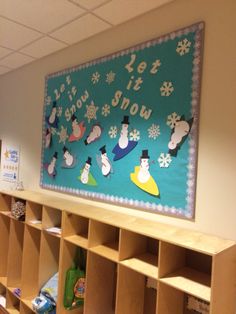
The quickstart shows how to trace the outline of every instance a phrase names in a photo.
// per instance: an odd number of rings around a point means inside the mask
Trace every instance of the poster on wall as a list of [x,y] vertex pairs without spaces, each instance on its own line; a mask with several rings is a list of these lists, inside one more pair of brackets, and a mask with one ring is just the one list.
[[1,179],[4,181],[15,183],[18,181],[19,165],[19,147],[15,146],[9,145],[3,141],[2,143],[1,154]]
[[201,22],[119,52],[47,76],[45,82],[45,98],[43,120],[42,149],[40,185],[44,188],[78,195],[84,197],[113,203],[129,207],[191,219],[194,217],[195,205],[196,165],[200,91],[200,81],[204,23]]

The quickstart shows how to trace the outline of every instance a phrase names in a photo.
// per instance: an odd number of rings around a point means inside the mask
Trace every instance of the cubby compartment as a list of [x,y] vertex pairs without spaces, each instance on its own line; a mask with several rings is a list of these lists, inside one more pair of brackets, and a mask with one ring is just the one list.
[[203,300],[210,302],[211,292],[211,283],[212,261],[212,257],[209,255],[189,249],[181,247],[165,242],[161,242],[160,250],[159,273],[160,281],[166,284],[184,292],[191,295],[198,297]]
[[7,286],[11,288],[21,288],[21,284],[22,264],[23,246],[24,232],[24,223],[16,220],[15,219],[11,219],[10,229],[9,246],[8,258],[7,275]]
[[[59,286],[58,305],[61,314],[72,313],[84,313],[84,305],[79,305],[69,310],[68,309],[73,302],[73,293],[71,294],[67,290],[68,295],[66,300],[65,295],[66,285],[69,285],[66,281],[67,272],[73,268],[78,266],[86,272],[86,268],[87,252],[84,248],[78,246],[66,240],[63,240],[62,244],[60,264],[60,268],[61,272],[60,271]],[[77,281],[76,277],[72,279],[72,283],[73,282]],[[84,304],[86,303],[86,299],[84,299]],[[86,289],[86,282],[85,284],[85,291]],[[83,256],[79,255],[83,253]],[[85,276],[86,279],[86,273]],[[78,250],[83,250],[81,251]],[[65,298],[65,303],[64,301]]]
[[118,262],[119,258],[119,239],[120,231],[117,227],[103,223],[93,220],[90,221],[89,242],[89,247],[91,251],[100,255],[115,262]]
[[117,273],[117,264],[101,256],[91,252],[88,252],[87,270],[86,291],[86,300],[84,313],[87,314],[115,314],[116,293]]
[[12,202],[11,198],[12,199],[10,195],[0,194],[0,212],[6,212],[10,213],[11,209],[11,200]]
[[88,243],[89,223],[89,219],[81,216],[65,212],[63,212],[63,234],[65,239],[70,242],[86,249],[88,248]]
[[42,225],[43,230],[44,230],[55,236],[60,237],[61,237],[61,232],[62,218],[62,214],[61,210],[45,206],[43,206]]
[[41,234],[40,230],[34,228],[28,225],[25,226],[24,243],[23,253],[22,266],[22,280],[21,284],[22,294],[21,296],[22,298],[30,301],[36,297],[39,291],[38,279],[39,267],[40,245]]
[[20,304],[20,313],[23,314],[31,314],[35,313],[32,308],[30,303],[28,301],[28,304],[24,303],[26,302],[21,301]]
[[161,282],[160,281],[158,285],[157,302],[157,314],[185,314],[184,311],[184,292],[167,285]]
[[6,286],[7,282],[7,277],[8,257],[9,245],[10,227],[10,221],[11,221],[10,217],[6,216],[0,214],[0,284]]
[[116,305],[116,314],[156,314],[157,291],[156,288],[157,284],[157,280],[146,276],[123,265],[119,265],[118,274],[117,294]]
[[59,264],[60,244],[60,238],[54,236],[47,232],[43,231],[41,235],[40,251],[39,262],[39,289],[41,289],[44,284],[54,275],[58,272],[59,268]]
[[122,229],[121,231],[120,246],[120,256],[121,264],[126,266],[151,278],[157,279],[158,275],[158,261],[159,241],[155,239],[146,236]]
[[12,293],[13,292],[7,289],[6,294],[6,308],[9,314],[16,314],[20,313],[20,299]]
[[4,309],[6,306],[6,287],[0,283],[0,304]]
[[42,206],[43,205],[28,201],[27,200],[26,207],[26,223],[36,228],[41,230],[42,228]]

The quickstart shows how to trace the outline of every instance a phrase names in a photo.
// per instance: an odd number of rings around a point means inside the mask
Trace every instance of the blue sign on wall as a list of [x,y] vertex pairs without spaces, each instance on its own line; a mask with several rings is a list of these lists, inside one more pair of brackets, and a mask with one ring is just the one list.
[[199,112],[201,61],[202,63],[202,42],[204,23],[199,23],[108,56],[56,73],[46,76],[41,172],[41,187],[76,194],[81,196],[170,215],[192,219],[194,215],[195,199],[197,142]]

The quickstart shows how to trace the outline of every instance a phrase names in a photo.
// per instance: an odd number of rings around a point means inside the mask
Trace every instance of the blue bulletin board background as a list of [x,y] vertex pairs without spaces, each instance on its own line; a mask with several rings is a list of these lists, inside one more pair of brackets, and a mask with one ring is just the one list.
[[196,166],[200,89],[200,81],[204,24],[201,22],[144,43],[96,60],[46,76],[41,168],[41,187],[74,194],[84,197],[110,202],[126,206],[190,219],[194,218],[195,204]]

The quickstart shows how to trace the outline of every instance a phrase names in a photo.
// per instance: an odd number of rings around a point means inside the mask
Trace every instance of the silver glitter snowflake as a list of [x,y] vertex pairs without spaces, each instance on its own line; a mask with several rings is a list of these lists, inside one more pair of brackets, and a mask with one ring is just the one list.
[[116,74],[114,72],[110,71],[110,72],[106,74],[106,81],[109,85],[110,84],[115,80],[115,76]]
[[98,83],[100,78],[100,74],[97,72],[96,72],[92,74],[92,76],[91,80],[93,84],[94,84]]
[[136,129],[135,129],[131,131],[129,135],[130,135],[130,140],[135,141],[141,140],[140,139],[140,131],[139,131]]
[[91,120],[96,120],[97,118],[96,113],[99,108],[97,105],[96,107],[93,101],[92,101],[90,105],[86,105],[87,111],[85,115],[83,116],[86,117],[88,119],[88,123],[90,123]]
[[57,132],[57,134],[59,137],[59,143],[63,143],[65,146],[65,143],[68,137],[69,137],[67,133],[67,128],[64,128],[64,126],[61,126],[61,128],[60,132]]
[[158,159],[158,162],[161,168],[168,168],[170,164],[172,161],[170,154],[166,153],[168,154],[161,153]]
[[152,124],[150,128],[148,130],[148,137],[155,140],[160,134],[160,126],[155,124]]
[[182,56],[188,53],[190,49],[191,43],[186,37],[184,40],[178,42],[177,49],[176,47],[176,52],[181,56]]
[[102,107],[102,114],[105,118],[106,117],[110,114],[110,105],[106,104]]
[[164,82],[163,83],[163,84],[160,89],[161,95],[162,96],[167,96],[167,97],[171,95],[174,90],[174,88],[172,82],[168,82],[166,81]]
[[167,120],[166,123],[172,130],[175,127],[176,123],[180,120],[180,116],[175,112],[173,112],[173,113],[167,116]]
[[117,136],[118,128],[115,126],[111,126],[108,133],[111,139],[112,138],[116,138]]

